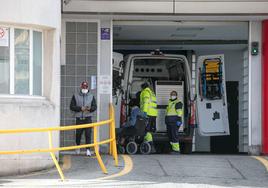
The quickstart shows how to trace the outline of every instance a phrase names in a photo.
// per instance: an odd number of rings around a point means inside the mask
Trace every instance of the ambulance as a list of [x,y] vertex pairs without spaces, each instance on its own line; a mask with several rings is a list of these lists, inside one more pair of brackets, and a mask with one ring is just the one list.
[[171,91],[177,91],[179,100],[183,101],[184,112],[183,123],[178,132],[180,141],[181,153],[188,154],[192,152],[194,134],[199,134],[203,136],[217,136],[230,135],[227,106],[225,78],[224,61],[224,54],[199,56],[196,61],[189,62],[185,55],[169,54],[165,54],[158,50],[145,54],[129,54],[124,57],[122,54],[113,52],[113,101],[116,112],[116,126],[120,128],[128,119],[130,112],[128,104],[131,99],[135,98],[137,93],[141,90],[141,84],[147,82],[156,94],[157,102],[158,115],[156,123],[156,127],[157,131],[153,134],[154,142],[160,146],[157,148],[158,152],[163,152],[169,143],[165,122],[165,113]]

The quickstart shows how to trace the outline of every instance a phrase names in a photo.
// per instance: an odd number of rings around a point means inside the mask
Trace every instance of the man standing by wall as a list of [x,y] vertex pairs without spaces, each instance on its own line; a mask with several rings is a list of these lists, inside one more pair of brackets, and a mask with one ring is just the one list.
[[[88,82],[84,80],[81,84],[79,91],[75,94],[73,95],[70,106],[70,109],[75,112],[76,121],[76,125],[91,123],[92,123],[92,119],[91,118],[92,114],[96,109],[97,108],[96,101],[93,95],[89,90]],[[77,129],[76,132],[76,145],[80,145],[82,133],[85,132],[85,134],[86,144],[90,144],[91,138],[91,128],[85,128],[81,129]],[[87,156],[91,156],[90,148],[87,148],[86,152]],[[77,154],[79,154],[81,149],[77,149]]]

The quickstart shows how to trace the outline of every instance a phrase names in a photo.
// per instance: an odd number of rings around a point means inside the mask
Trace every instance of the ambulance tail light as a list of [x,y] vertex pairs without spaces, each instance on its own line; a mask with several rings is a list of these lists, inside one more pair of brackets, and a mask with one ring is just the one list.
[[190,108],[191,113],[190,114],[189,125],[195,127],[196,127],[196,106],[195,101],[191,101]]

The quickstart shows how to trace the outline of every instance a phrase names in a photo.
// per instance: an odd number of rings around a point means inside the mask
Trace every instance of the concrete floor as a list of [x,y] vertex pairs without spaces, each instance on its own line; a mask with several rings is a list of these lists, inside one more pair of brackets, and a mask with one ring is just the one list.
[[[13,187],[102,187],[169,187],[212,188],[235,187],[253,187],[268,188],[268,172],[264,165],[257,160],[247,155],[209,155],[193,154],[191,155],[134,155],[126,161],[126,157],[120,156],[119,166],[115,168],[113,159],[109,156],[102,156],[109,173],[108,175],[104,175],[101,171],[95,158],[88,158],[84,156],[71,156],[69,168],[64,171],[67,181],[63,182],[59,181],[59,177],[55,169],[44,172],[40,172],[23,176],[0,178],[0,186]],[[102,179],[104,177],[107,179]]]

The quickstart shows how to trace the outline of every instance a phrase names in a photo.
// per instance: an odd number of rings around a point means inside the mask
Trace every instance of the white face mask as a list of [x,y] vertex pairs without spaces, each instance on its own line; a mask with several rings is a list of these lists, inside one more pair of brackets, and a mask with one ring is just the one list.
[[84,94],[88,93],[88,89],[83,89],[80,91]]
[[171,96],[172,101],[173,100],[177,98],[177,96]]

